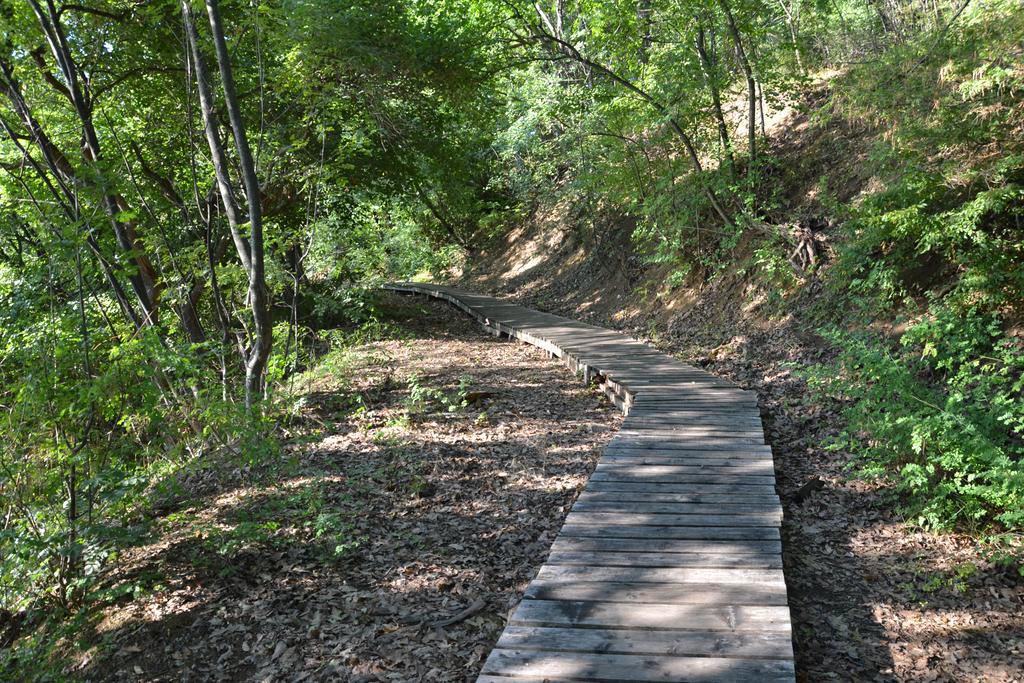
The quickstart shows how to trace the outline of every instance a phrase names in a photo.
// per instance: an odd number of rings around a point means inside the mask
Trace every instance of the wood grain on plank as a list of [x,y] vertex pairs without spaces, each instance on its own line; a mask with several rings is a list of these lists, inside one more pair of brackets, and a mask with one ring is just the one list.
[[559,535],[552,545],[551,552],[573,551],[624,552],[644,552],[722,554],[766,554],[775,555],[781,553],[781,543],[777,541],[739,540],[721,540],[717,539],[697,540],[650,538],[646,539],[576,537]]
[[785,606],[787,602],[785,586],[777,584],[760,584],[693,582],[686,583],[674,582],[665,583],[628,581],[585,582],[573,580],[553,580],[537,579],[528,586],[525,597],[536,599],[552,600],[620,602],[626,604],[642,604],[646,603],[663,604],[729,604]]
[[484,664],[483,673],[510,676],[540,677],[547,682],[556,677],[579,681],[674,681],[682,683],[731,681],[736,683],[755,682],[793,681],[794,671],[792,662],[785,660],[714,657],[687,657],[638,655],[564,653],[495,649]]
[[537,578],[564,581],[569,580],[585,582],[628,582],[663,583],[706,583],[761,584],[785,587],[783,575],[780,570],[766,569],[724,568],[689,568],[685,567],[663,568],[631,567],[583,567],[568,565],[545,564],[538,571]]
[[553,564],[570,565],[581,565],[591,567],[611,567],[615,566],[638,567],[736,567],[782,569],[781,556],[766,553],[746,554],[699,553],[623,552],[612,552],[607,550],[582,552],[553,550],[546,561]]
[[624,654],[685,655],[784,659],[792,656],[791,640],[786,633],[756,632],[729,633],[717,631],[650,631],[627,629],[586,629],[551,627],[534,627],[513,625],[504,631],[496,647],[503,649],[537,649],[557,651]]

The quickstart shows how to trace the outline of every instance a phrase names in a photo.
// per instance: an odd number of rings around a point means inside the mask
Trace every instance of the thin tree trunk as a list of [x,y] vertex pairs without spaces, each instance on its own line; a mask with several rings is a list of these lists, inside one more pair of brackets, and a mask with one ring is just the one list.
[[446,217],[443,214],[439,207],[429,196],[419,183],[414,181],[414,186],[417,194],[428,210],[457,244],[468,249],[469,245],[464,237],[460,235],[454,224]]
[[[0,125],[10,140],[18,149],[26,163],[36,174],[71,223],[78,223],[81,218],[77,209],[77,198],[68,183],[74,181],[73,176],[68,175],[71,167],[66,158],[52,143],[21,97],[20,86],[13,78],[9,66],[0,59],[0,72],[4,76],[0,81],[0,91],[7,95],[41,153],[46,169],[32,156],[7,122],[0,117]],[[87,246],[94,255],[126,319],[138,330],[144,323],[143,319],[135,309],[117,276],[111,263],[102,252],[91,227],[87,223],[84,227]],[[29,196],[34,195],[21,178],[14,176]],[[53,178],[46,174],[48,169]],[[42,209],[37,206],[42,216]]]
[[[92,117],[92,101],[87,91],[82,88],[78,67],[71,54],[70,47],[59,19],[59,14],[52,0],[46,0],[46,10],[41,6],[38,0],[27,0],[36,16],[50,50],[64,78],[67,93],[82,127],[83,149],[86,162],[95,168],[102,158],[99,140]],[[136,267],[136,272],[129,276],[132,286],[145,312],[145,323],[156,324],[159,293],[158,279],[155,270],[143,251],[141,242],[137,236],[133,225],[120,219],[121,209],[119,197],[105,190],[102,193],[102,204],[110,222],[119,246],[123,251],[131,255],[130,259]]]
[[221,143],[216,117],[211,84],[205,61],[199,47],[199,39],[190,5],[187,0],[182,0],[183,16],[186,35],[191,53],[205,135],[211,154],[211,160],[229,229],[240,260],[247,273],[251,271],[251,252],[249,242],[242,233],[240,227],[243,221],[234,198],[234,192],[229,172],[230,166],[227,156]]
[[250,230],[251,268],[249,275],[249,297],[254,323],[255,336],[246,368],[246,404],[251,408],[256,400],[262,396],[264,389],[264,375],[272,347],[272,325],[270,315],[269,297],[265,279],[264,244],[260,189],[250,148],[240,110],[222,22],[219,13],[218,0],[205,0],[222,82],[224,98],[239,159],[243,184],[248,204]]
[[[539,40],[554,46],[559,53],[618,84],[637,96],[665,118],[670,128],[683,145],[692,164],[694,171],[699,174],[704,170],[695,146],[691,138],[672,115],[667,106],[628,79],[620,75],[611,69],[584,56],[575,46],[548,33],[543,33],[533,36],[534,40]],[[729,223],[729,218],[713,189],[705,185],[702,189],[712,208],[724,222]]]
[[724,115],[717,80],[717,73],[707,51],[706,36],[705,30],[698,20],[695,44],[705,82],[712,100],[712,106],[724,155],[731,170],[735,168],[735,164],[731,142],[729,137],[728,128]]
[[[797,20],[796,13],[799,9],[791,9],[786,0],[778,0],[779,4],[785,15],[787,25],[794,48],[795,57],[801,75],[806,75],[806,70],[803,61],[798,39]],[[793,8],[797,8],[796,3]]]
[[253,408],[262,396],[265,370],[272,346],[272,334],[267,287],[265,281],[263,230],[259,186],[238,103],[223,27],[216,0],[207,0],[206,4],[221,80],[225,103],[232,130],[248,207],[249,241],[241,235],[241,221],[234,199],[226,156],[218,134],[209,77],[199,45],[199,37],[188,0],[182,0],[183,19],[192,54],[206,134],[222,200],[239,256],[247,272],[249,282],[248,301],[253,320],[253,334],[245,359],[245,398],[247,407]]
[[639,57],[642,64],[647,64],[650,56],[650,49],[653,42],[652,29],[652,11],[651,0],[637,0],[636,5],[636,14],[641,42]]
[[717,0],[725,15],[729,31],[734,43],[737,59],[745,76],[748,94],[748,143],[751,162],[757,158],[756,142],[757,95],[756,84],[752,68],[743,45],[741,36],[730,8],[726,0]]

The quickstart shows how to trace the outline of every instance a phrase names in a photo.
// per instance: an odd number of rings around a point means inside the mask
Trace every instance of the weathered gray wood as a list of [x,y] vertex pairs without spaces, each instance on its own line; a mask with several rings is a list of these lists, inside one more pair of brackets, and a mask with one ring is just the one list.
[[777,526],[781,520],[781,511],[777,514],[770,513],[722,514],[688,514],[596,512],[584,511],[578,512],[573,509],[566,518],[566,524],[583,525],[616,525],[672,527],[681,526],[716,527],[762,526],[767,527]]
[[562,565],[581,565],[591,567],[613,567],[617,566],[636,567],[735,567],[781,569],[781,556],[762,553],[758,554],[726,554],[627,552],[614,552],[606,550],[589,552],[563,551],[552,550],[548,558],[547,562]]
[[709,475],[719,479],[724,477],[736,480],[752,479],[754,483],[765,483],[769,484],[773,482],[773,468],[756,467],[757,463],[738,464],[726,470],[721,467],[710,467],[700,464],[655,463],[634,459],[625,461],[605,461],[598,464],[595,472],[603,472],[636,475],[647,477],[655,476],[662,480],[677,475]]
[[787,602],[785,586],[777,584],[709,583],[692,582],[688,583],[628,582],[617,581],[587,582],[570,579],[566,581],[537,579],[527,587],[525,598],[549,600],[617,602],[628,604],[656,603],[687,604],[729,604],[785,606]]
[[781,537],[777,526],[738,526],[732,527],[686,526],[635,525],[619,524],[578,524],[568,521],[562,528],[561,533],[566,536],[581,537],[685,539],[694,540],[706,539],[739,540],[777,540]]
[[764,443],[764,431],[759,427],[755,427],[736,425],[636,425],[626,424],[617,432],[625,436],[636,434],[642,436],[683,436],[692,437],[707,436],[717,438],[724,436],[735,438],[752,439],[752,443]]
[[731,458],[727,459],[682,457],[669,455],[654,455],[632,454],[627,455],[611,454],[605,454],[602,458],[602,463],[617,464],[656,465],[686,465],[699,468],[730,468],[727,473],[745,473],[768,474],[774,472],[774,462],[768,458]]
[[660,411],[649,411],[645,412],[633,407],[623,423],[628,426],[656,426],[660,425],[679,426],[723,426],[762,427],[762,422],[760,416],[751,414],[747,409],[730,413],[723,413],[713,408],[696,410],[681,411],[677,414],[659,414]]
[[630,441],[613,439],[605,447],[605,454],[626,454],[635,453],[646,456],[661,455],[679,457],[690,457],[724,459],[744,458],[773,460],[770,447],[762,445],[753,445],[745,444],[719,448],[695,447],[673,442],[660,441],[643,443],[636,441]]
[[666,603],[657,604],[627,605],[620,603],[581,601],[556,601],[527,599],[522,601],[511,617],[511,623],[541,625],[572,625],[643,628],[648,629],[671,629],[739,631],[777,631],[788,632],[790,628],[788,608],[775,606],[718,605],[685,605]]
[[688,568],[684,567],[662,568],[632,567],[583,567],[567,565],[544,564],[538,572],[537,579],[564,581],[595,582],[686,583],[757,584],[785,586],[781,570],[765,569],[721,568]]
[[618,437],[608,444],[607,448],[616,451],[626,449],[705,451],[723,451],[761,453],[770,453],[770,448],[764,445],[756,444],[738,444],[705,439],[701,440],[689,440],[666,437],[644,437],[637,435]]
[[553,544],[547,562],[539,570],[477,681],[481,683],[556,683],[560,681],[793,681],[794,676],[779,527],[782,511],[776,492],[771,448],[765,446],[756,395],[616,332],[445,286],[401,282],[390,288],[447,300],[479,321],[488,331],[537,346],[598,387],[628,416],[613,438]]
[[677,540],[656,538],[650,539],[574,537],[559,535],[552,545],[551,552],[586,552],[590,551],[631,552],[726,554],[781,554],[781,544],[776,541],[768,541],[684,540]]
[[671,657],[545,652],[495,649],[485,663],[483,673],[513,676],[539,677],[546,681],[561,677],[577,681],[676,681],[682,683],[717,681],[753,682],[792,681],[794,677],[793,662],[785,660],[714,657]]
[[673,514],[701,514],[713,513],[721,515],[752,514],[771,514],[773,518],[781,515],[781,507],[777,501],[758,504],[732,502],[724,503],[697,503],[670,501],[653,501],[646,499],[637,500],[637,495],[626,498],[604,498],[580,497],[571,509],[575,512],[623,512]]
[[682,493],[668,493],[645,491],[638,492],[620,491],[605,491],[588,488],[577,497],[578,502],[607,501],[635,501],[702,504],[724,506],[731,508],[748,507],[752,510],[769,509],[776,509],[780,504],[778,497],[774,495],[752,496],[746,495],[701,493],[686,494]]
[[791,640],[786,633],[726,633],[718,631],[641,631],[630,629],[585,629],[518,626],[514,625],[505,630],[496,646],[501,649],[538,649],[554,651],[657,655],[692,655],[705,656],[712,653],[725,657],[770,658],[784,659],[792,656]]
[[775,495],[775,486],[765,484],[753,485],[730,483],[723,484],[705,483],[669,483],[656,481],[642,482],[633,481],[597,480],[592,479],[588,484],[586,490],[591,491],[608,491],[631,492],[644,491],[666,493],[697,493],[720,494],[737,494],[738,500],[744,496]]
[[[649,482],[707,484],[716,484],[737,486],[744,485],[754,485],[771,486],[775,480],[773,476],[715,474],[705,473],[689,473],[672,466],[624,466],[617,468],[611,462],[605,468],[595,470],[591,478],[594,481]],[[648,469],[642,472],[641,467]]]

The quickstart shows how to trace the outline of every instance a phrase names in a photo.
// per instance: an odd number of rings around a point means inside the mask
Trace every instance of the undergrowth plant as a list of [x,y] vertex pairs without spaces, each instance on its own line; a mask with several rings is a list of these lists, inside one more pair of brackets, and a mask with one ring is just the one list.
[[993,557],[1024,566],[1024,342],[1020,331],[1024,313],[1024,142],[1020,135],[1024,69],[1009,59],[1024,36],[1024,18],[1013,3],[992,0],[964,12],[959,22],[920,41],[910,41],[886,53],[876,64],[850,69],[832,100],[834,115],[883,129],[869,163],[885,184],[846,209],[846,225],[835,263],[827,268],[826,295],[819,314],[829,322],[821,332],[839,353],[836,363],[814,367],[810,372],[811,387],[842,401],[845,427],[832,446],[852,453],[859,473],[892,482],[908,520],[928,528],[969,530],[992,548]]

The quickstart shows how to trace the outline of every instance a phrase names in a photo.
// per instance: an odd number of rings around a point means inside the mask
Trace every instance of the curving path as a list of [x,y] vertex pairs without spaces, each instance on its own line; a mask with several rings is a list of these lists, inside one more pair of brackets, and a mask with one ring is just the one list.
[[783,512],[776,494],[772,452],[765,444],[755,395],[614,331],[521,307],[493,298],[434,284],[398,283],[387,289],[445,299],[479,320],[488,330],[533,344],[558,357],[587,381],[597,380],[627,416],[619,433],[607,446],[590,479],[569,514],[549,554],[487,660],[478,681],[482,683],[532,683],[570,681],[794,681],[790,618],[781,559],[780,524]]

